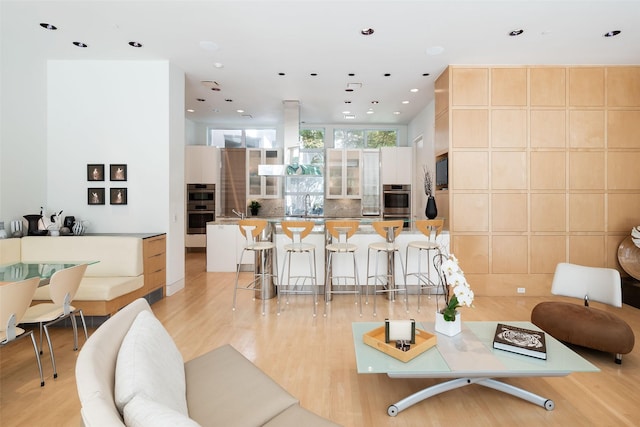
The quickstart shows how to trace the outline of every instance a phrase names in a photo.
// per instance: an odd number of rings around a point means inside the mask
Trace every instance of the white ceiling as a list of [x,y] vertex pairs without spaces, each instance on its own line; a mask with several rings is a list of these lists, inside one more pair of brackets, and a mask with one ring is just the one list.
[[[558,1],[554,0],[468,1],[455,0],[391,1],[360,0],[352,1],[311,0],[281,1],[214,0],[204,1],[121,1],[109,0],[59,1],[1,0],[2,44],[19,44],[25,55],[34,55],[43,59],[109,59],[144,60],[167,59],[184,71],[186,76],[186,107],[196,111],[185,115],[193,121],[246,127],[272,125],[283,121],[283,100],[300,100],[300,120],[305,123],[406,124],[433,99],[433,82],[448,64],[640,64],[640,1]],[[219,83],[220,91],[214,92],[200,84],[204,79]],[[38,25],[43,22],[56,25],[57,31],[45,30]],[[438,55],[430,55],[426,51],[434,46],[445,49]],[[602,34],[614,30],[623,31],[617,37],[605,38]],[[359,33],[363,28],[374,28],[374,34],[366,37]],[[218,49],[203,49],[200,42],[212,42]],[[523,28],[524,34],[509,38],[508,32]],[[363,84],[352,92],[344,91],[352,83]],[[83,49],[73,45],[74,40],[84,42],[89,46]],[[345,121],[343,111],[349,111],[357,117]],[[142,43],[142,48],[129,47],[130,40]]]

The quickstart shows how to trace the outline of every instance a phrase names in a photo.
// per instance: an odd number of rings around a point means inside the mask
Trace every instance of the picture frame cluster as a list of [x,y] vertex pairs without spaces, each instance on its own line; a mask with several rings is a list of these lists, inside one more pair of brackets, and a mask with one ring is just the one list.
[[[107,194],[109,198],[109,204],[114,205],[128,205],[128,192],[126,187],[112,187],[108,189],[108,194],[106,187],[89,187],[87,190],[87,203],[90,205],[105,205]],[[128,169],[126,164],[110,164],[108,169],[109,181],[114,182],[127,182],[127,177]],[[105,164],[87,164],[87,182],[104,182],[106,178]]]

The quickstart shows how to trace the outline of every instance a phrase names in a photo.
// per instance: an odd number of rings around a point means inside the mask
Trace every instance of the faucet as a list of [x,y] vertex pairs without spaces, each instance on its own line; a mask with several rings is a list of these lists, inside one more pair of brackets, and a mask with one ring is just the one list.
[[232,212],[241,219],[245,219],[245,214],[237,211],[234,209],[232,209]]
[[310,194],[306,193],[304,197],[304,217],[306,217],[308,216],[309,208],[311,204],[311,198]]

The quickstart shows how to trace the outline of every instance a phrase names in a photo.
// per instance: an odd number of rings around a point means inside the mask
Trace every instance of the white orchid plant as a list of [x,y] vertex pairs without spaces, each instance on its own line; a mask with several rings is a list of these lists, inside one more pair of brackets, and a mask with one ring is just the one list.
[[440,311],[443,315],[445,321],[455,321],[456,313],[456,308],[464,306],[471,307],[474,298],[474,294],[469,285],[460,266],[456,257],[452,254],[442,254],[440,268],[441,276],[445,299],[445,307]]

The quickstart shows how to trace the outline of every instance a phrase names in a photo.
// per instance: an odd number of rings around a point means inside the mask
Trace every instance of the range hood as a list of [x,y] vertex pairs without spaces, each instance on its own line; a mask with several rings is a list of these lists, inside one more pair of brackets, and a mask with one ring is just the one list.
[[284,176],[286,167],[282,164],[277,165],[273,164],[259,164],[258,167],[258,176]]

